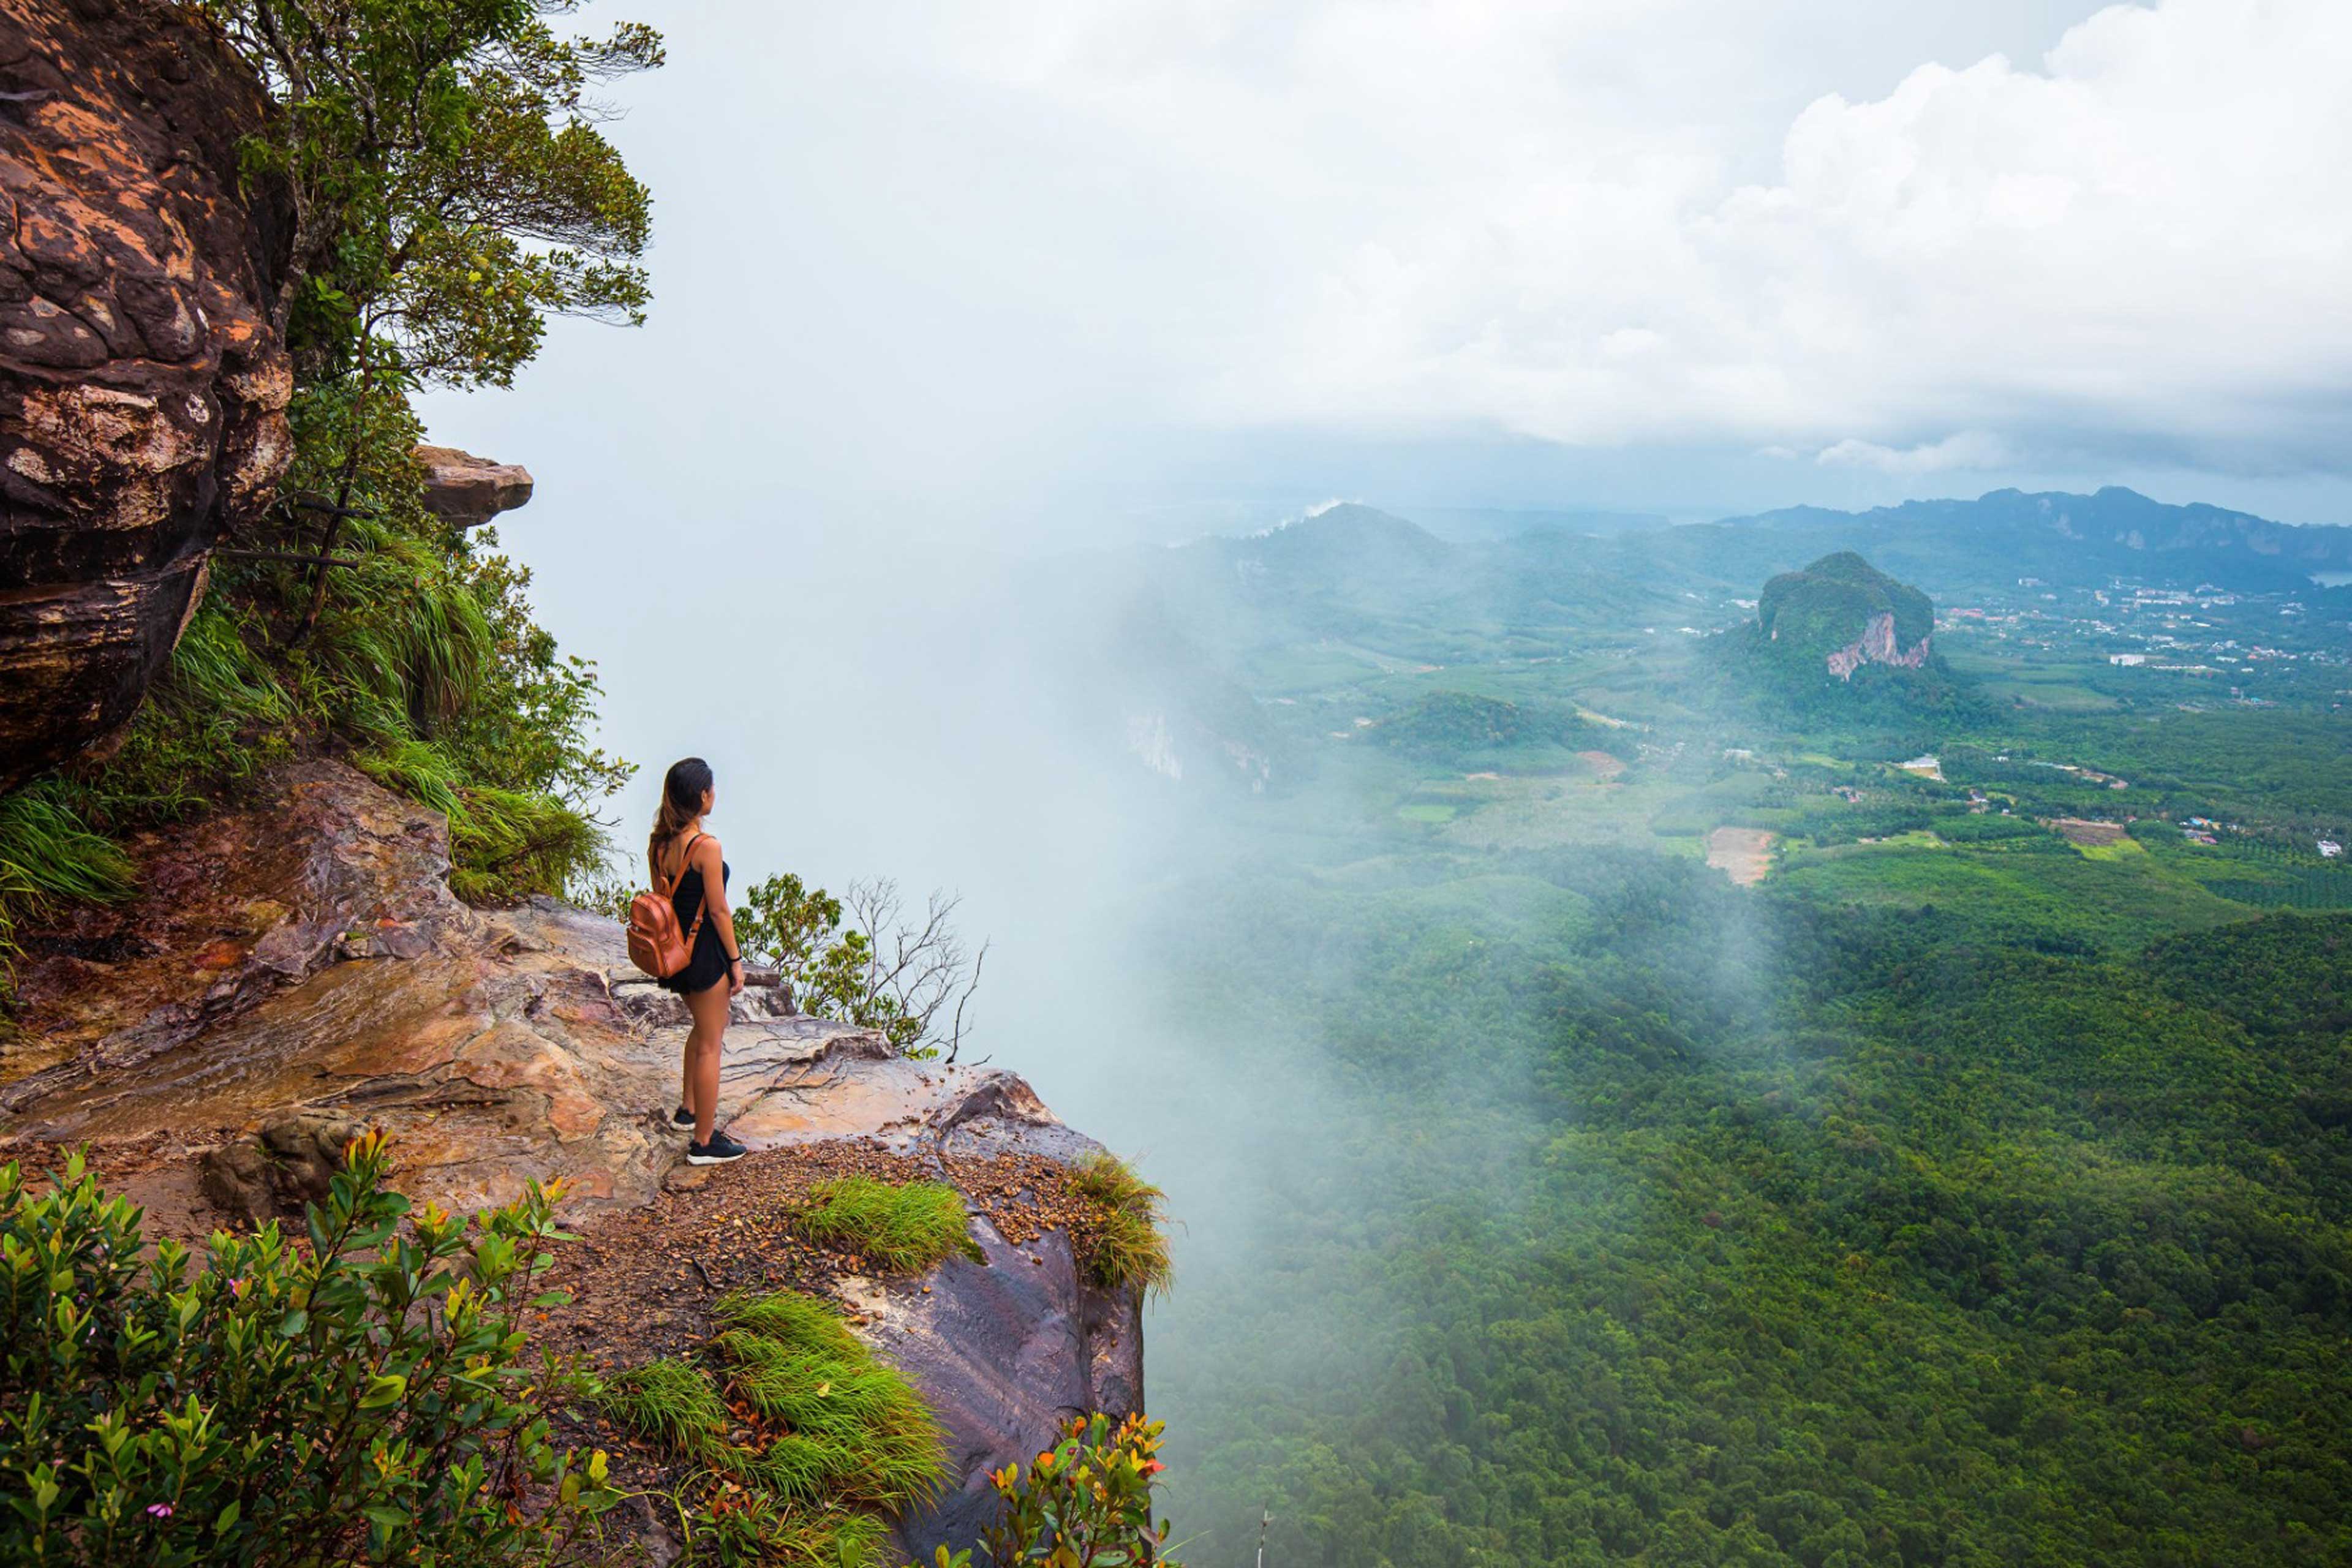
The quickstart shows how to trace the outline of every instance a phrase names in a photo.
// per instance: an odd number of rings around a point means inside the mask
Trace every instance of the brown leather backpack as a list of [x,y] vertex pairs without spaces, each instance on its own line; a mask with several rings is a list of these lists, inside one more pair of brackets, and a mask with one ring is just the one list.
[[667,879],[667,886],[637,894],[632,900],[627,925],[627,949],[632,962],[641,970],[657,979],[670,978],[687,968],[709,904],[708,892],[690,928],[681,933],[673,900],[677,884],[682,878],[695,844],[708,835],[698,834],[687,846],[678,874]]

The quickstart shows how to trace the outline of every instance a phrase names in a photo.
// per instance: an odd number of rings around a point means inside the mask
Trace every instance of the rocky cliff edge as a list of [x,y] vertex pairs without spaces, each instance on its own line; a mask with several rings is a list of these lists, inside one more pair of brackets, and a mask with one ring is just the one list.
[[1065,1229],[1018,1202],[1047,1184],[1022,1174],[1062,1167],[1099,1147],[1056,1121],[1021,1078],[997,1068],[939,1066],[898,1056],[877,1034],[782,1010],[774,993],[746,991],[727,1037],[720,1119],[758,1153],[716,1174],[682,1166],[683,1135],[669,1129],[687,1021],[681,1005],[631,970],[616,923],[548,900],[506,910],[473,910],[448,893],[446,823],[340,763],[313,760],[276,770],[247,806],[133,845],[143,873],[139,899],[33,938],[22,977],[22,1029],[0,1052],[0,1156],[43,1167],[80,1144],[110,1186],[150,1208],[152,1231],[190,1234],[294,1205],[349,1128],[373,1124],[392,1132],[410,1195],[466,1208],[509,1199],[530,1179],[567,1182],[566,1216],[587,1238],[561,1266],[584,1308],[692,1319],[705,1296],[737,1284],[806,1278],[758,1205],[727,1193],[785,1171],[862,1162],[949,1180],[966,1192],[983,1262],[955,1258],[919,1279],[817,1270],[871,1341],[921,1387],[945,1427],[955,1481],[935,1508],[901,1522],[901,1545],[921,1556],[937,1542],[968,1545],[992,1510],[985,1471],[1038,1452],[1066,1414],[1141,1406],[1140,1299],[1087,1282]]

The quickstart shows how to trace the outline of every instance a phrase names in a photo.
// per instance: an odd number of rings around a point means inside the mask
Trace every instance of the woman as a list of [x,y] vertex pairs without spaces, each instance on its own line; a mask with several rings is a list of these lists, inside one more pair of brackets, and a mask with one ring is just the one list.
[[686,967],[658,984],[683,995],[693,1021],[685,1047],[683,1101],[672,1122],[693,1129],[687,1156],[689,1164],[714,1164],[740,1158],[748,1150],[714,1126],[719,1087],[720,1052],[731,999],[744,985],[740,955],[725,893],[729,873],[719,841],[702,829],[703,818],[715,805],[714,774],[700,758],[687,758],[669,768],[647,849],[654,889],[668,888],[681,932],[695,932]]

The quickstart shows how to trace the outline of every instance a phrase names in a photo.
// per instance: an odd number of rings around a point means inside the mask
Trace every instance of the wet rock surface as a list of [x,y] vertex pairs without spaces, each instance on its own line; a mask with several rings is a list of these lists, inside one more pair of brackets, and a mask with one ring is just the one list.
[[[26,1029],[0,1059],[0,1154],[39,1168],[86,1144],[102,1178],[151,1210],[151,1232],[197,1237],[221,1223],[288,1214],[321,1191],[352,1130],[374,1125],[393,1133],[402,1190],[465,1209],[512,1198],[530,1179],[567,1181],[566,1218],[586,1239],[561,1255],[558,1281],[579,1299],[551,1324],[560,1351],[592,1347],[613,1365],[691,1344],[722,1289],[785,1285],[830,1292],[935,1405],[955,1472],[947,1496],[898,1526],[909,1555],[970,1543],[992,1510],[985,1474],[1047,1446],[1066,1415],[1141,1405],[1140,1300],[1090,1286],[1079,1268],[1056,1173],[1100,1147],[1061,1123],[1013,1073],[906,1059],[875,1032],[789,1013],[777,991],[748,990],[736,1003],[724,1056],[720,1118],[755,1153],[726,1168],[684,1166],[685,1133],[671,1129],[686,1026],[683,1006],[630,970],[618,925],[547,900],[508,910],[473,910],[448,894],[446,824],[341,763],[312,761],[268,773],[246,807],[136,845],[145,889],[131,904],[40,935],[25,975]],[[966,1194],[985,1264],[955,1259],[920,1278],[881,1279],[790,1239],[784,1215],[795,1184],[849,1169],[947,1180]]]
[[291,454],[285,415],[291,372],[271,321],[285,231],[264,187],[240,186],[237,143],[261,123],[259,89],[213,35],[178,8],[142,0],[64,5],[56,0],[0,0],[0,788],[106,740],[125,721],[173,646],[201,590],[213,540],[265,506]]

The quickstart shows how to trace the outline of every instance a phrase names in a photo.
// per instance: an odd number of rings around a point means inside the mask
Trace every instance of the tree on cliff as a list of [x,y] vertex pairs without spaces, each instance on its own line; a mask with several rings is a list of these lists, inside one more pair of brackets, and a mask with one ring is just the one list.
[[634,770],[589,744],[598,687],[592,665],[562,655],[530,613],[528,572],[499,554],[494,532],[454,527],[425,510],[412,393],[424,386],[504,385],[537,353],[551,315],[642,321],[651,199],[601,131],[600,87],[662,62],[659,35],[633,23],[590,39],[564,26],[583,0],[149,0],[144,9],[206,19],[262,89],[261,124],[237,145],[268,315],[292,358],[292,458],[272,504],[227,520],[205,592],[116,749],[0,801],[0,1005],[5,1005],[9,922],[125,889],[129,873],[110,842],[131,828],[190,816],[262,763],[312,748],[340,752],[383,783],[448,814],[457,890],[482,901],[562,889],[602,863],[603,839],[593,808]]
[[[251,767],[254,728],[332,743],[378,779],[450,815],[459,890],[487,900],[561,888],[601,859],[593,806],[633,770],[587,743],[598,689],[592,666],[562,656],[530,614],[527,572],[495,552],[496,534],[451,529],[424,509],[412,393],[423,386],[505,385],[537,353],[551,315],[639,323],[649,296],[642,256],[650,236],[650,195],[598,127],[610,112],[593,95],[602,85],[662,63],[660,36],[629,22],[595,39],[557,33],[582,0],[203,0],[203,8],[262,83],[271,106],[266,127],[242,149],[248,187],[291,226],[272,313],[294,359],[293,458],[273,512],[215,572],[214,592],[105,784],[117,795],[153,796],[161,781],[208,783]],[[118,800],[93,802],[101,820],[129,816]],[[201,727],[170,722],[175,710],[202,716]]]
[[580,0],[211,0],[208,8],[267,86],[278,109],[270,131],[247,148],[250,174],[283,186],[294,215],[290,265],[276,310],[306,381],[353,368],[372,347],[388,352],[391,369],[421,383],[504,385],[536,353],[551,313],[641,322],[649,290],[640,259],[650,233],[650,196],[597,127],[606,112],[592,95],[596,86],[662,63],[661,37],[645,25],[623,23],[600,40],[559,37],[546,18],[577,11]]

